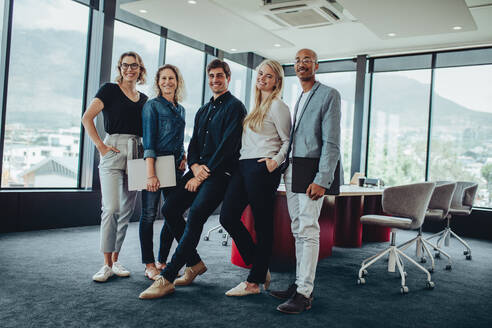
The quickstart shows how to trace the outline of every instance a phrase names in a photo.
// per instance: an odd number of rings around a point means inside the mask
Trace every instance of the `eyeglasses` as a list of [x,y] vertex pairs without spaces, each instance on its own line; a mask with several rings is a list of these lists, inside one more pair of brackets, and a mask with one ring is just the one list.
[[126,63],[122,63],[120,67],[121,69],[126,70],[129,68],[132,68],[130,69],[134,70],[140,67],[141,66],[137,63],[128,64]]
[[308,64],[313,62],[317,62],[314,60],[309,58],[305,58],[301,59],[297,58],[295,60],[295,64],[298,64],[302,62],[304,64]]

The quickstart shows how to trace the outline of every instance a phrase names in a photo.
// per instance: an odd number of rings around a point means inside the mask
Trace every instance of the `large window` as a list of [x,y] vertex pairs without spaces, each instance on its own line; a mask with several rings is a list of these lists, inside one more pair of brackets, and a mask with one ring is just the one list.
[[3,188],[44,187],[77,187],[79,154],[80,120],[82,104],[88,24],[88,8],[75,2],[66,0],[16,0],[14,4],[9,73],[2,176],[1,183]]
[[147,83],[142,85],[137,85],[137,89],[141,92],[145,93],[149,98],[153,98],[156,95],[153,87],[155,74],[159,65],[158,60],[160,41],[160,37],[157,35],[129,25],[115,20],[114,31],[114,36],[112,62],[112,69],[111,80],[114,81],[118,73],[117,68],[118,61],[121,54],[128,51],[133,51],[139,54],[143,61],[147,71]]
[[200,51],[173,41],[171,40],[167,40],[166,47],[166,63],[174,65],[178,67],[182,73],[185,84],[186,92],[186,97],[182,104],[185,108],[186,114],[185,141],[185,151],[187,148],[188,144],[193,132],[194,120],[195,115],[202,104],[202,97],[204,73],[205,54]]
[[[352,149],[352,139],[354,112],[354,106],[356,71],[352,72],[341,72],[317,74],[316,79],[320,82],[336,89],[340,92],[341,98],[341,110],[342,114],[341,123],[341,144],[342,162],[344,170],[344,178],[346,183],[350,182]],[[284,100],[289,106],[293,115],[295,104],[301,93],[301,87],[297,76],[288,76],[286,80],[284,92]]]
[[231,80],[229,84],[229,89],[234,96],[241,100],[244,105],[246,97],[246,87],[247,73],[248,69],[244,66],[229,60],[225,59],[229,66],[231,71]]
[[0,0],[0,44],[1,44],[3,32],[3,27],[4,9],[5,4],[4,0]]
[[492,207],[492,65],[482,65],[450,68],[440,68],[435,70],[430,153],[429,180],[461,180],[479,182],[479,188],[475,202],[476,206]]
[[416,70],[373,73],[370,125],[367,174],[370,177],[382,178],[387,185],[392,185],[423,181],[425,177],[427,135],[431,70],[426,68],[425,70]]
[[250,95],[249,104],[245,104],[248,113],[252,110],[255,104],[256,86],[257,72],[256,70],[252,70],[251,86],[250,91]]

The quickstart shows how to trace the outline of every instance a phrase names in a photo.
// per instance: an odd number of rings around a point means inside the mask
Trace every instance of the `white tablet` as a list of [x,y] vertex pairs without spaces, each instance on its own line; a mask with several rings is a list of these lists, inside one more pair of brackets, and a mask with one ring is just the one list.
[[[160,187],[169,187],[176,186],[175,162],[173,154],[166,156],[157,156],[155,163],[155,168],[156,174],[160,182]],[[144,159],[136,159],[132,160],[128,160],[128,191],[139,190],[147,189],[147,173],[146,164]]]

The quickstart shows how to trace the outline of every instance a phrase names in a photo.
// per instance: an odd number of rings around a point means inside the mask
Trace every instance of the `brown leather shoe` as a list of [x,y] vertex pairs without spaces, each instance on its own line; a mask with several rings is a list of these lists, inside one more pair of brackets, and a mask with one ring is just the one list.
[[174,292],[175,290],[174,284],[170,282],[160,275],[158,275],[155,279],[154,283],[148,288],[139,295],[139,299],[152,299],[159,298],[165,296]]
[[295,294],[297,289],[297,285],[294,283],[287,288],[287,290],[275,291],[270,291],[270,293],[269,294],[274,297],[280,299],[284,299],[286,300],[290,298]]
[[284,313],[293,314],[298,314],[306,310],[307,310],[311,309],[312,303],[312,297],[308,298],[307,298],[303,295],[299,293],[295,292],[295,294],[285,302],[281,304],[277,307],[277,310]]
[[190,267],[186,267],[185,271],[182,277],[179,278],[174,281],[174,285],[177,286],[186,286],[191,284],[198,275],[201,275],[207,271],[207,268],[203,262],[204,261],[201,261],[195,265]]

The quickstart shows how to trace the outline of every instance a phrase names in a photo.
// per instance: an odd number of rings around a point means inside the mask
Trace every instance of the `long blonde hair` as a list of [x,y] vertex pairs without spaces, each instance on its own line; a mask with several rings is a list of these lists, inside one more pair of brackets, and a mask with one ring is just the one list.
[[244,120],[243,125],[244,128],[249,127],[252,131],[258,132],[258,130],[262,125],[270,109],[273,100],[280,98],[283,87],[284,73],[283,69],[280,63],[274,60],[266,59],[259,64],[256,70],[259,71],[264,65],[268,65],[275,73],[276,83],[272,92],[266,99],[262,99],[262,95],[255,83],[255,103],[254,107]]
[[158,68],[155,78],[154,88],[158,96],[162,96],[162,93],[159,84],[160,73],[166,69],[170,69],[175,74],[177,87],[176,87],[174,99],[175,102],[178,103],[182,102],[186,96],[184,80],[182,75],[180,71],[176,66],[170,64],[166,64]]

